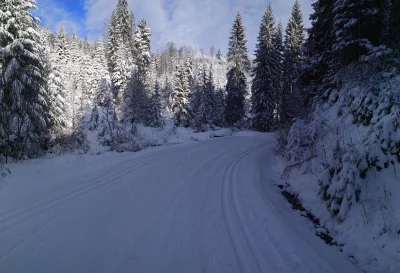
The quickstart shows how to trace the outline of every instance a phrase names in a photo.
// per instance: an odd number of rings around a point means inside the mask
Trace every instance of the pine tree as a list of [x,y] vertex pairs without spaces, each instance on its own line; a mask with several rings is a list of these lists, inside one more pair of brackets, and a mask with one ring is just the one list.
[[222,61],[223,55],[220,49],[219,48],[216,54],[216,57],[218,61]]
[[272,73],[274,75],[274,85],[276,89],[276,110],[274,120],[275,118],[275,124],[279,126],[280,119],[281,115],[281,110],[283,91],[283,60],[284,62],[283,54],[284,50],[283,41],[283,30],[282,25],[283,24],[279,23],[274,34],[274,50],[277,55],[277,61]]
[[81,64],[81,60],[82,56],[81,51],[79,48],[79,41],[76,33],[74,31],[67,41],[66,49],[67,55],[67,62],[66,67],[68,72],[69,72],[67,76],[71,79],[75,79],[80,75],[79,73]]
[[92,47],[90,43],[87,38],[88,37],[84,37],[84,39],[85,40],[81,41],[80,48],[83,53],[91,57],[92,51]]
[[128,50],[122,43],[118,45],[117,50],[115,54],[115,58],[117,61],[115,64],[111,74],[111,80],[113,88],[113,92],[118,96],[122,97],[121,93],[123,93],[123,88],[126,83],[127,78],[129,73],[127,61],[126,62],[129,48]]
[[244,72],[248,72],[250,69],[250,62],[248,56],[248,51],[246,46],[246,42],[243,23],[242,22],[242,18],[239,12],[236,17],[231,31],[231,35],[229,39],[229,48],[228,52],[227,57],[228,62],[233,66]]
[[117,6],[116,9],[116,15],[119,27],[119,31],[123,43],[128,46],[131,45],[133,38],[133,26],[134,22],[133,13],[129,12],[127,0],[118,0]]
[[136,52],[134,42],[134,33],[136,32],[136,28],[135,17],[132,11],[130,14],[130,22],[132,34],[131,36],[130,45],[132,57],[135,61],[136,57]]
[[278,101],[278,90],[280,67],[279,53],[274,43],[275,30],[273,13],[270,4],[264,15],[261,24],[258,39],[258,43],[256,46],[256,56],[254,63],[252,89],[252,124],[255,129],[262,131],[270,131],[274,129],[275,121],[275,117],[274,115],[277,109]]
[[93,60],[95,64],[95,70],[96,70],[99,77],[106,77],[104,76],[108,75],[107,69],[107,65],[105,53],[105,49],[103,39],[100,35],[95,44],[95,51],[94,55]]
[[165,123],[162,116],[162,108],[161,104],[160,87],[158,81],[156,81],[154,89],[154,92],[150,100],[148,116],[147,121],[148,119],[148,125],[151,127],[163,127]]
[[142,122],[146,123],[146,117],[148,110],[149,101],[152,95],[151,68],[151,56],[150,39],[151,35],[150,30],[147,26],[146,20],[142,19],[137,26],[134,41],[136,56],[136,65],[134,70],[132,70],[131,76],[127,90],[127,94],[124,96],[125,100],[125,115],[130,112],[131,112],[134,117],[133,119],[137,122]]
[[285,46],[283,70],[284,77],[283,81],[281,117],[281,122],[285,125],[289,125],[295,117],[301,116],[304,110],[304,99],[300,87],[298,83],[303,57],[302,53],[304,41],[304,28],[300,6],[298,0],[296,0],[293,10],[286,29],[285,40]]
[[57,59],[55,60],[57,65],[59,66],[59,68],[66,65],[67,61],[67,38],[64,27],[65,26],[61,25],[57,33],[56,38],[56,47]]
[[135,39],[134,43],[135,45],[137,57],[137,66],[140,80],[141,79],[144,90],[143,91],[148,99],[151,95],[151,91],[150,72],[151,61],[152,63],[151,54],[151,46],[150,42],[151,36],[150,30],[147,26],[147,23],[145,19],[142,19],[139,23],[136,30]]
[[55,136],[65,132],[68,126],[67,113],[68,115],[69,106],[67,100],[67,94],[62,74],[54,64],[56,64],[56,60],[52,56],[50,51],[51,45],[50,36],[51,38],[51,31],[47,28],[43,28],[40,33],[40,43],[42,46],[41,56],[43,65],[43,69],[46,83],[46,89],[49,99],[47,110],[47,113],[42,113],[42,115],[47,116],[48,122],[51,129],[51,133]]
[[108,27],[107,51],[108,67],[111,75],[117,63],[117,59],[116,54],[117,56],[118,47],[121,42],[119,25],[118,23],[116,11],[114,10],[112,13]]
[[227,79],[226,92],[227,90],[225,113],[225,120],[229,125],[233,125],[243,119],[245,115],[245,96],[247,92],[246,87],[246,78],[245,73],[250,69],[250,62],[247,53],[246,43],[243,24],[240,14],[238,13],[233,25],[229,42],[229,48],[227,56],[230,68],[227,74]]
[[188,103],[189,93],[189,87],[187,75],[184,67],[181,63],[177,68],[175,75],[174,87],[173,96],[173,111],[175,119],[175,126],[182,126],[187,127],[190,125],[189,114],[189,107]]
[[7,158],[11,157],[16,159],[20,159],[25,155],[28,148],[38,150],[40,147],[45,148],[45,142],[48,136],[48,121],[43,113],[46,113],[49,101],[45,83],[45,78],[42,60],[40,56],[41,48],[39,44],[39,37],[37,30],[38,19],[31,14],[30,10],[36,8],[34,0],[22,0],[18,1],[5,1],[0,7],[0,54],[1,65],[0,80],[1,84],[0,91],[0,154],[2,154]]
[[95,51],[93,59],[93,63],[94,79],[95,80],[93,88],[94,88],[95,101],[98,106],[100,102],[98,99],[102,97],[104,96],[99,93],[104,90],[102,87],[103,84],[102,81],[105,80],[107,81],[110,80],[109,75],[107,68],[107,64],[105,52],[106,52],[105,49],[102,37],[99,37],[96,42],[95,45]]
[[392,0],[391,9],[390,20],[391,40],[391,47],[395,49],[399,52],[400,52],[400,1]]
[[98,105],[104,107],[105,107],[107,103],[111,103],[112,99],[113,98],[109,97],[111,93],[111,86],[109,80],[102,78],[104,79],[101,79],[98,85],[97,100],[96,98],[97,104]]
[[162,100],[163,108],[167,110],[168,111],[172,111],[173,101],[173,88],[172,84],[169,79],[167,75],[165,75],[164,84],[164,86],[162,90]]
[[188,55],[187,54],[185,66],[186,70],[186,73],[188,78],[189,88],[192,93],[195,87],[195,83],[193,69],[193,62],[190,56]]
[[333,57],[331,47],[335,37],[333,30],[334,18],[333,11],[334,5],[334,0],[318,0],[312,4],[314,12],[310,17],[312,26],[308,31],[308,37],[304,46],[305,62],[300,77],[303,88],[303,92],[307,95],[305,103],[308,107],[311,107],[315,98],[324,92],[329,88],[328,83],[323,80],[329,77],[327,76],[332,74],[332,61]]
[[213,112],[212,110],[214,122],[216,126],[223,126],[224,124],[224,114],[225,102],[224,98],[225,98],[224,94],[224,90],[221,88],[219,88],[215,91],[214,96],[214,105]]
[[334,3],[333,12],[335,17],[332,32],[335,33],[335,38],[332,47],[335,59],[335,63],[339,68],[358,60],[362,55],[366,55],[373,51],[375,47],[380,45],[383,17],[378,1],[372,0],[366,0],[362,1],[356,0],[339,0]]
[[64,85],[64,80],[61,74],[56,67],[51,66],[51,60],[50,60],[48,69],[47,79],[47,83],[49,91],[50,97],[50,101],[49,114],[51,121],[51,131],[56,134],[64,133],[68,127],[68,115],[69,105],[67,99],[67,93],[66,89]]
[[208,78],[207,78],[205,91],[204,102],[206,113],[207,124],[212,126],[215,125],[215,121],[216,121],[214,114],[215,104],[215,96],[214,98],[215,92],[214,79],[212,70],[212,66],[211,66],[208,73]]
[[67,53],[69,56],[69,62],[72,63],[77,63],[81,57],[81,53],[82,51],[80,47],[79,46],[79,40],[77,36],[76,32],[73,32],[70,38],[68,39],[67,44]]
[[207,109],[208,107],[207,102],[208,104],[207,98],[208,94],[207,89],[207,84],[208,80],[207,76],[206,67],[203,66],[197,83],[195,102],[195,104],[197,104],[194,109],[195,113],[195,118],[194,125],[197,131],[203,131],[207,125],[210,125],[209,118],[209,114],[213,112],[206,112],[210,110],[211,109]]
[[237,68],[233,67],[229,71],[227,75],[227,82],[226,91],[227,93],[225,103],[225,109],[224,114],[226,123],[229,125],[233,125],[243,119],[245,115],[245,107],[246,79],[245,75],[242,71]]

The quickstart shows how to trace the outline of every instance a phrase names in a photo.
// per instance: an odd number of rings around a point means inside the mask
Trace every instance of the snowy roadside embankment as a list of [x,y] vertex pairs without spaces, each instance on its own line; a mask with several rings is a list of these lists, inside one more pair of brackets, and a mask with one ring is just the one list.
[[[135,152],[154,147],[168,146],[207,140],[214,138],[226,137],[230,136],[234,133],[232,129],[222,128],[211,131],[201,132],[196,132],[191,128],[174,127],[172,120],[168,120],[163,128],[157,128],[147,127],[140,125],[136,125],[136,131],[134,135],[132,134],[129,142],[120,144],[119,148],[114,151],[110,151],[110,146],[105,145],[105,139],[108,135],[102,135],[100,126],[92,130],[86,130],[83,132],[84,138],[84,148],[81,147],[70,151],[57,151],[57,147],[52,150],[54,152],[37,159],[33,159],[23,162],[0,165],[0,182],[15,171],[18,172],[19,166],[35,164],[42,161],[51,160],[58,165],[69,165],[74,162],[78,162],[78,166],[87,160],[94,161],[93,156],[98,155],[103,155],[108,156],[121,154]],[[99,164],[105,164],[102,157],[98,157]],[[87,122],[90,125],[90,116]],[[123,159],[126,155],[121,156]],[[130,132],[126,132],[128,135]]]
[[338,243],[345,245],[341,248],[345,254],[352,257],[367,273],[400,272],[400,169],[399,158],[400,136],[398,99],[400,91],[400,77],[393,74],[377,74],[363,70],[370,67],[349,67],[340,77],[343,83],[340,90],[333,90],[329,95],[328,100],[317,108],[311,119],[304,121],[298,120],[288,132],[279,134],[281,145],[278,149],[281,154],[282,183],[288,191],[296,195],[304,207],[317,217],[335,238]]

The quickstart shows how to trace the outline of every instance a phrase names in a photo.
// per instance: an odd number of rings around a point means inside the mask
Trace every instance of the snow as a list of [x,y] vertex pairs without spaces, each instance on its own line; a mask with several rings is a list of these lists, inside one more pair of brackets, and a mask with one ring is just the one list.
[[[289,134],[293,144],[290,148],[290,162],[278,162],[283,175],[279,183],[286,186],[286,190],[298,196],[303,206],[320,220],[322,226],[326,227],[338,243],[343,244],[342,251],[350,257],[367,273],[400,272],[400,203],[399,168],[393,141],[397,141],[397,107],[393,107],[390,112],[380,111],[387,104],[383,99],[379,98],[379,106],[375,109],[371,107],[374,112],[370,124],[366,125],[360,121],[356,123],[354,113],[363,113],[363,109],[375,100],[368,88],[375,86],[383,98],[399,91],[400,76],[386,81],[365,81],[348,80],[340,91],[340,96],[337,103],[328,107],[324,105],[319,108],[312,121],[306,125],[301,121],[296,122]],[[335,201],[330,204],[324,201],[320,193],[320,182],[329,186],[329,192],[333,197],[344,196],[341,206]],[[351,183],[360,187],[358,201],[354,202],[350,197],[357,191]],[[350,108],[346,102],[350,95],[354,97]],[[332,208],[341,209],[337,216],[333,214]],[[335,150],[335,143],[340,143],[340,151]],[[330,170],[335,170],[335,177],[331,179]],[[374,166],[370,166],[373,158],[377,159]],[[365,177],[361,178],[361,172],[365,170]],[[327,163],[329,167],[325,169],[322,165]],[[385,162],[394,162],[386,167]],[[291,164],[297,165],[285,170]],[[386,154],[384,150],[394,151]],[[338,94],[332,94],[332,99]],[[336,157],[332,156],[337,151]]]
[[273,136],[269,133],[265,133],[253,131],[240,131],[233,133],[233,136],[250,137],[264,137],[268,135]]
[[326,245],[316,237],[300,215],[292,210],[274,185],[279,179],[274,152],[275,142],[273,135],[248,132],[240,132],[231,137],[209,139],[199,142],[188,142],[182,145],[157,147],[134,153],[107,152],[97,156],[85,155],[66,155],[48,159],[40,159],[9,165],[13,173],[2,181],[0,193],[0,272],[233,272],[327,272],[361,272],[348,261],[344,254]]

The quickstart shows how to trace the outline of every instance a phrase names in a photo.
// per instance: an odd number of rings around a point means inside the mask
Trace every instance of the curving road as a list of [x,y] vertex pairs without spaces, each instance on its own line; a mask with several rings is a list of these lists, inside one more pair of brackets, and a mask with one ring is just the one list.
[[[272,136],[260,137],[232,137],[152,150],[126,156],[100,164],[97,160],[84,166],[67,166],[62,173],[43,167],[39,174],[47,181],[34,181],[39,184],[33,191],[12,191],[12,185],[0,191],[0,229],[0,272],[24,273],[33,272],[111,272],[162,272],[203,273],[207,272],[230,273],[240,272],[281,273],[359,272],[342,254],[327,246],[314,235],[301,217],[294,213],[273,185],[279,177],[274,167],[274,142]],[[33,172],[31,179],[36,180]]]

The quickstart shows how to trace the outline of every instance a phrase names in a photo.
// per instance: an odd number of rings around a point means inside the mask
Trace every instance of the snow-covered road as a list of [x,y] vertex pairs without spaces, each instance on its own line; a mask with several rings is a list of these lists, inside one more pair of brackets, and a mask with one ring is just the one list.
[[8,273],[49,272],[111,272],[174,272],[190,273],[203,272],[233,273],[238,272],[282,273],[291,272],[302,273],[359,272],[341,253],[327,246],[313,234],[304,219],[293,211],[273,185],[278,177],[275,169],[274,142],[272,136],[248,137],[238,136],[150,150],[134,154],[123,154],[118,157],[105,157],[81,164],[72,164],[65,166],[52,165],[47,162],[39,162],[33,167],[25,166],[27,181],[9,182],[0,189],[0,272]]

